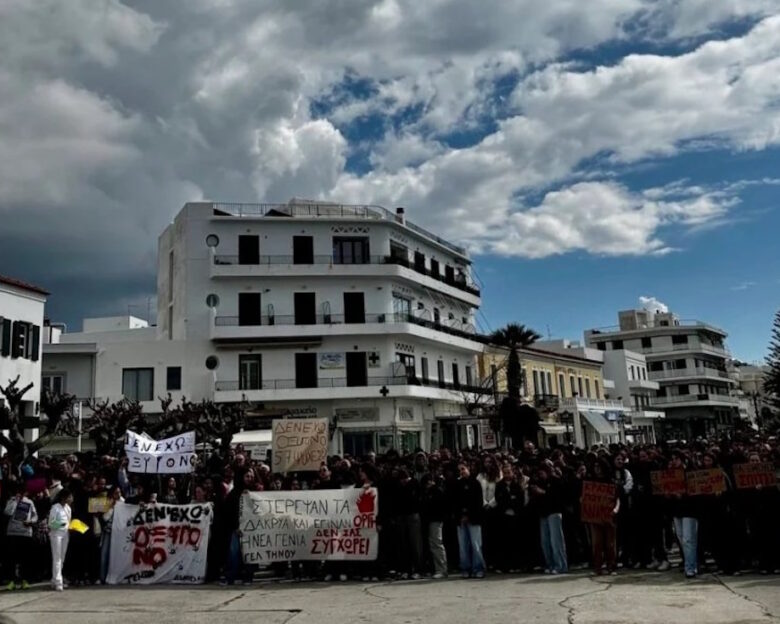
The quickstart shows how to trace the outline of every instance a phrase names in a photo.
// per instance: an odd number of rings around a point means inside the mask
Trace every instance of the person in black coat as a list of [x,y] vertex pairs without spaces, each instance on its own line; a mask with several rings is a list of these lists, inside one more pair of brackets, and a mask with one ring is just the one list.
[[447,513],[446,496],[443,485],[430,474],[424,474],[421,480],[421,513],[423,526],[428,538],[428,546],[434,570],[433,579],[443,579],[447,574],[447,556],[443,541],[443,526]]
[[506,464],[503,469],[503,478],[496,486],[496,492],[495,496],[497,504],[499,539],[500,547],[497,551],[496,571],[503,571],[516,572],[520,567],[520,539],[521,527],[520,522],[525,510],[526,488],[524,482],[516,478],[514,468]]
[[464,578],[471,576],[484,579],[485,565],[482,548],[482,527],[483,497],[482,488],[476,478],[472,476],[467,463],[460,463],[458,467],[459,477],[453,488],[453,508],[456,521],[458,525],[458,537],[461,573]]

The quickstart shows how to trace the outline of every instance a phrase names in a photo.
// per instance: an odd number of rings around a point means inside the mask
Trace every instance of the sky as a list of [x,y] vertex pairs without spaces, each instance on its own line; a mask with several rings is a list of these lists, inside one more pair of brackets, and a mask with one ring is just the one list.
[[81,318],[129,312],[145,317],[148,297],[154,297],[157,237],[185,202],[201,200],[284,202],[293,197],[406,208],[408,218],[468,247],[484,289],[481,324],[487,331],[510,321],[525,323],[545,336],[581,339],[583,329],[616,324],[617,311],[637,306],[640,297],[656,298],[684,318],[702,319],[727,329],[732,354],[748,362],[764,358],[773,317],[780,304],[780,0],[329,0],[190,0],[181,3],[150,0],[0,0],[0,272],[39,284],[52,292],[47,315],[78,329]]

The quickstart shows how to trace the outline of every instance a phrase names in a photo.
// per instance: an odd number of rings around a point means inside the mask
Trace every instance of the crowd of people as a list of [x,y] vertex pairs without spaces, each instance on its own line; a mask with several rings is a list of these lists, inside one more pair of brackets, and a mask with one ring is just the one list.
[[[126,460],[85,454],[58,459],[41,456],[12,471],[7,459],[0,459],[0,506],[4,511],[0,534],[1,576],[11,589],[50,579],[55,590],[70,585],[105,583],[108,572],[113,506],[117,501],[143,505],[213,502],[215,511],[208,551],[208,580],[228,584],[250,582],[256,570],[242,563],[239,521],[240,500],[243,492],[368,487],[378,488],[379,556],[372,562],[290,562],[272,565],[267,574],[324,580],[443,578],[454,574],[479,579],[487,574],[526,573],[566,574],[570,569],[591,567],[594,574],[616,574],[619,568],[664,571],[671,569],[670,554],[679,550],[684,574],[689,578],[706,571],[735,575],[745,571],[780,574],[780,492],[776,485],[741,489],[734,487],[733,465],[770,462],[780,468],[780,448],[774,438],[757,437],[713,443],[703,440],[673,447],[616,445],[585,450],[569,447],[545,449],[528,442],[518,450],[447,450],[360,457],[331,457],[316,473],[274,474],[266,461],[254,460],[239,447],[225,457],[214,454],[203,460],[195,474],[173,477],[128,474]],[[671,468],[687,470],[713,468],[722,470],[728,490],[716,495],[661,495],[653,490],[651,472]],[[588,480],[616,485],[611,521],[594,524],[581,521],[582,484]],[[109,507],[95,512],[88,500],[100,494],[108,497]],[[83,533],[69,530],[74,519],[84,524]]]

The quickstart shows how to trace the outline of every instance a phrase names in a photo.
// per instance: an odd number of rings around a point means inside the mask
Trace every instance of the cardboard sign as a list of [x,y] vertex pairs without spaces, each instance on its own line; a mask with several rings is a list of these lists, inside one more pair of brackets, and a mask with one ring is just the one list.
[[100,495],[102,496],[90,497],[88,500],[88,513],[92,514],[103,513],[107,512],[111,507],[110,500],[107,495]]
[[108,584],[149,584],[164,583],[191,584],[204,582],[205,577],[210,527],[214,513],[210,503],[183,505],[150,505],[142,509],[138,506],[118,502],[115,507],[112,525],[109,568],[107,580]]
[[140,435],[128,430],[125,437],[125,452],[128,459],[128,471],[132,473],[155,474],[184,474],[192,472],[197,462],[197,457],[195,453],[195,432],[188,432],[161,440],[153,440],[144,434]]
[[773,463],[745,463],[743,464],[735,464],[733,467],[736,487],[739,489],[752,489],[758,486],[771,487],[776,485],[777,481]]
[[272,472],[284,473],[295,471],[317,471],[323,462],[327,461],[328,439],[328,419],[292,419],[274,420],[272,426]]
[[590,481],[583,481],[581,501],[581,520],[583,523],[600,524],[608,524],[614,522],[614,509],[616,505],[616,488],[615,484]]
[[245,563],[263,565],[275,562],[303,560],[329,561],[375,560],[378,552],[378,535],[376,525],[378,510],[378,491],[374,488],[366,489],[352,488],[314,491],[274,492],[253,492],[242,495],[240,507],[241,551]]
[[714,469],[707,469],[688,472],[686,477],[687,487],[687,492],[689,496],[721,494],[727,490],[725,476],[721,469]]
[[653,495],[660,495],[669,496],[678,494],[685,495],[687,486],[686,483],[685,473],[683,469],[672,469],[668,470],[651,471],[651,485]]

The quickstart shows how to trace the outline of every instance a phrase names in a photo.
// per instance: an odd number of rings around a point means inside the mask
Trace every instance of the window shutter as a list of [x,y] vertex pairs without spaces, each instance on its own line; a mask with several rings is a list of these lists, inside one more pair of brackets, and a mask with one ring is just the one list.
[[30,347],[29,356],[28,356],[31,361],[38,361],[39,357],[40,345],[40,326],[34,325],[32,328],[32,338],[29,342]]
[[14,358],[18,358],[23,356],[22,349],[22,339],[25,330],[24,323],[20,321],[13,321],[12,334],[11,357]]
[[9,319],[0,318],[0,355],[5,356],[9,356],[11,347],[11,320]]

